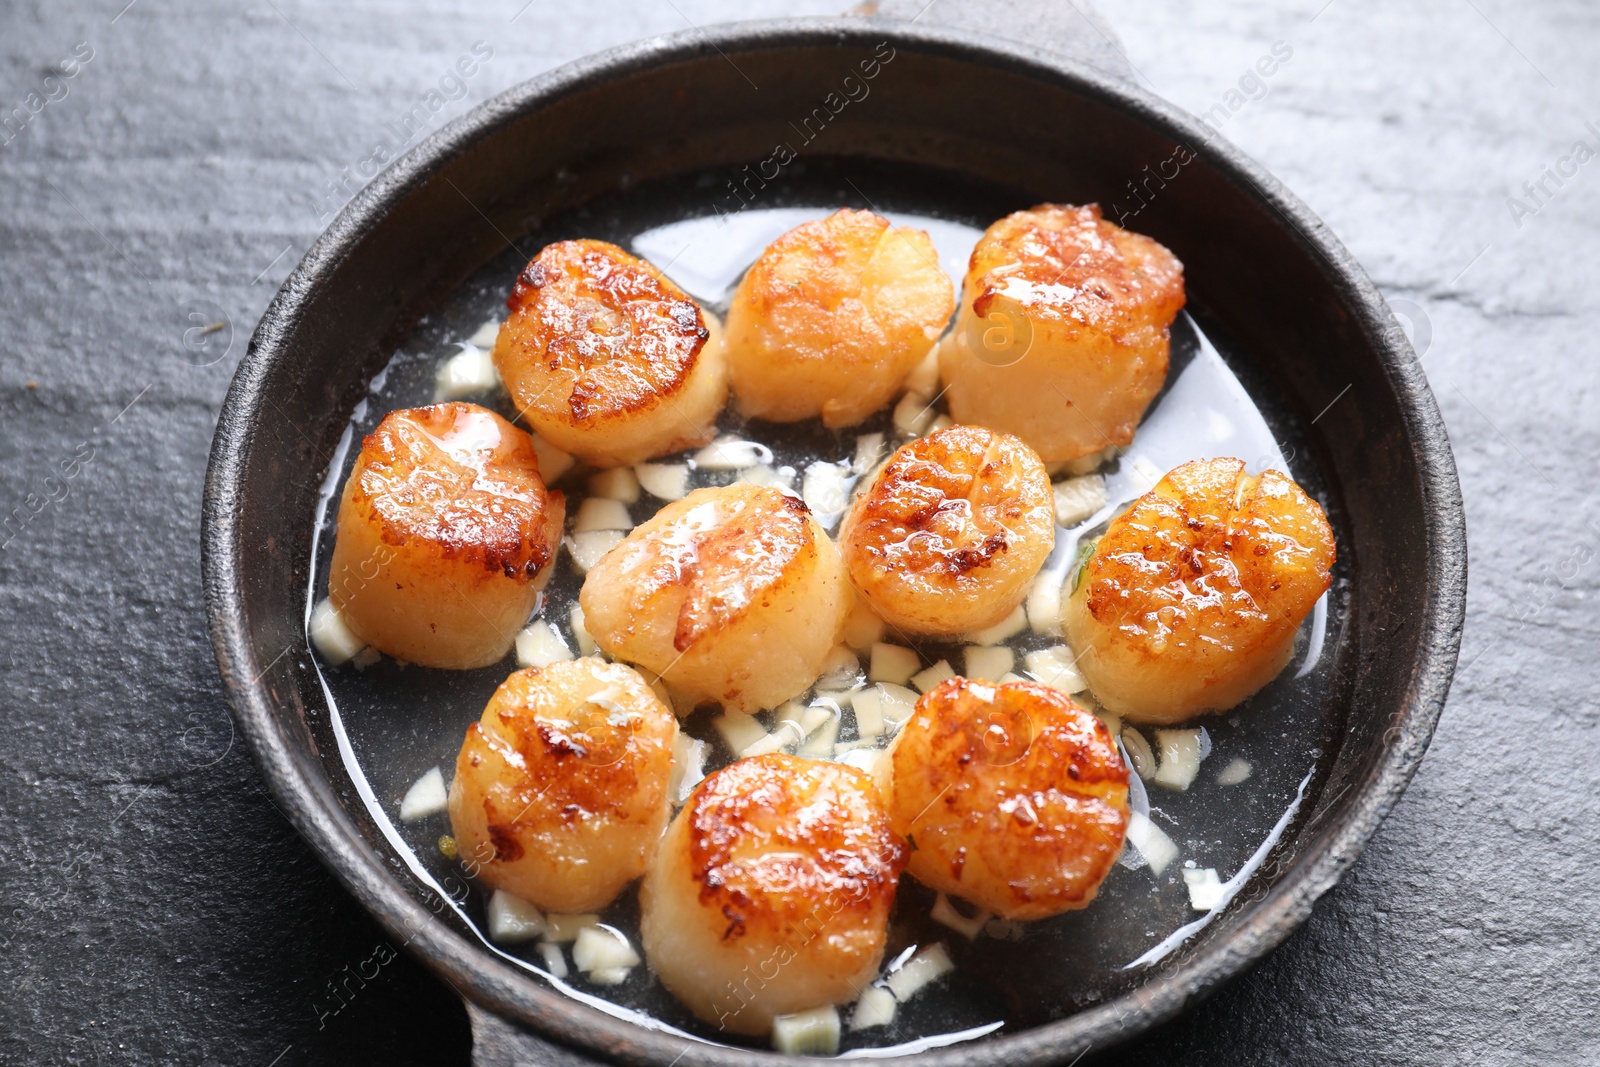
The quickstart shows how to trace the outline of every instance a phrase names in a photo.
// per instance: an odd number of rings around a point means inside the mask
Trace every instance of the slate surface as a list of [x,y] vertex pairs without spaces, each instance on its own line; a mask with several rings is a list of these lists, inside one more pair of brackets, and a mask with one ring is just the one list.
[[[25,109],[0,136],[0,957],[0,1063],[465,1064],[467,1021],[452,993],[386,944],[276,812],[230,726],[201,617],[196,516],[214,415],[247,336],[274,290],[341,200],[375,140],[480,39],[496,51],[434,123],[550,66],[616,42],[728,18],[834,12],[831,0],[520,0],[344,7],[281,0],[37,2],[0,9],[0,119]],[[1353,249],[1412,327],[1454,438],[1472,531],[1471,602],[1459,676],[1432,750],[1410,791],[1352,872],[1299,934],[1241,984],[1105,1063],[1593,1063],[1600,1058],[1600,884],[1596,878],[1600,511],[1596,496],[1600,218],[1600,71],[1592,61],[1600,10],[1583,2],[1241,0],[1196,7],[1176,0],[1101,4],[1140,80],[1219,126],[1296,190]],[[1279,40],[1293,53],[1269,79],[1247,73]],[[232,328],[185,335],[219,310]]]

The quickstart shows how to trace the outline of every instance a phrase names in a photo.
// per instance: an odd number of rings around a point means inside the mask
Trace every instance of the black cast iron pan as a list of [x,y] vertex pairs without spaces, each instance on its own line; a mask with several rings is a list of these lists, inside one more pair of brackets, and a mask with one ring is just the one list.
[[[690,1041],[611,1017],[551,989],[537,977],[484,950],[409,873],[358,800],[342,765],[303,631],[314,510],[333,449],[373,376],[422,317],[511,242],[530,255],[548,223],[632,191],[706,184],[708,202],[720,195],[715,180],[766,160],[842,74],[888,47],[895,57],[868,102],[839,111],[812,152],[817,173],[871,173],[878,189],[913,181],[920,202],[974,188],[1007,190],[1011,210],[1044,201],[1115,203],[1160,161],[1187,154],[1180,178],[1145,187],[1134,226],[1172,248],[1185,264],[1192,311],[1276,398],[1297,445],[1320,473],[1347,580],[1323,705],[1326,735],[1304,803],[1261,869],[1220,919],[1128,986],[1056,1020],[920,1055],[929,1064],[1064,1063],[1166,1020],[1242,972],[1282,941],[1350,864],[1416,770],[1440,712],[1454,666],[1464,608],[1466,552],[1460,494],[1444,429],[1414,353],[1368,277],[1315,217],[1266,173],[1193,119],[1115,76],[1120,64],[1089,22],[1050,51],[929,24],[868,17],[729,25],[656,39],[590,58],[531,81],[473,110],[390,167],[350,204],[306,256],[266,313],[228,393],[216,433],[204,504],[204,569],[213,642],[236,715],[281,806],[350,890],[390,932],[468,1000],[481,1064],[523,1062],[747,1063],[776,1054]],[[1011,30],[1024,38],[1050,23]]]

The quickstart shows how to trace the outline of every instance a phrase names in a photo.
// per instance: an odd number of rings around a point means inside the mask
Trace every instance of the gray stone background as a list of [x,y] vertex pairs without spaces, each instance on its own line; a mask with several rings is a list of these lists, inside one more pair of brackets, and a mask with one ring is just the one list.
[[[331,183],[477,39],[496,52],[440,120],[554,65],[618,42],[729,18],[836,12],[837,0],[503,0],[331,5],[298,0],[37,2],[0,4],[0,113],[52,96],[19,132],[0,132],[0,505],[9,517],[0,563],[0,1061],[99,1064],[465,1063],[466,1019],[450,993],[402,954],[335,1016],[316,1009],[325,983],[373,956],[383,940],[277,813],[230,725],[203,625],[196,520],[214,416],[248,335],[276,288],[323,225],[317,213],[349,197]],[[1599,163],[1571,156],[1576,141],[1600,151],[1600,8],[1580,0],[1338,0],[1106,1],[1100,6],[1142,82],[1195,113],[1237,100],[1222,130],[1303,196],[1355,252],[1411,327],[1456,445],[1471,530],[1471,605],[1458,678],[1433,746],[1412,787],[1356,867],[1295,937],[1242,983],[1105,1063],[1592,1063],[1600,1061],[1596,759],[1600,507],[1596,501]],[[232,331],[187,335],[189,312],[225,311]],[[1246,74],[1280,40],[1293,56],[1260,84]],[[80,61],[70,80],[47,74],[69,57]]]

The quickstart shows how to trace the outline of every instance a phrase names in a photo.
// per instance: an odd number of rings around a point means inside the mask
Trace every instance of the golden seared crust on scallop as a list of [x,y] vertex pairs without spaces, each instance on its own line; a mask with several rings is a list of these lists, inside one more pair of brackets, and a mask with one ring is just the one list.
[[582,912],[603,908],[632,880],[642,875],[654,854],[670,813],[669,784],[678,721],[635,670],[593,656],[512,673],[491,698],[480,721],[469,727],[456,764],[448,809],[461,860],[484,882],[556,913]]
[[1098,699],[1110,709],[1136,721],[1174,723],[1201,712],[1230,709],[1276,676],[1289,659],[1299,625],[1329,586],[1336,553],[1332,531],[1320,506],[1286,476],[1272,469],[1252,477],[1239,459],[1224,458],[1187,462],[1172,471],[1109,526],[1076,576],[1063,609],[1063,622],[1080,669]]
[[955,304],[953,289],[926,232],[894,225],[872,212],[841,209],[827,218],[802,224],[775,240],[743,277],[729,310],[725,343],[733,387],[741,409],[751,416],[784,422],[819,416],[829,428],[855,424],[887,403],[942,333]]
[[716,324],[687,295],[650,264],[600,240],[572,240],[548,245],[523,270],[507,303],[510,314],[501,327],[492,357],[525,420],[554,444],[602,466],[626,464],[708,441],[726,397],[726,371]]
[[765,1035],[776,1015],[850,1001],[876,976],[886,944],[888,917],[906,854],[870,778],[850,766],[771,753],[739,761],[706,777],[674,820],[641,889],[642,937],[646,958],[664,985],[701,1019],[737,1034]]
[[329,581],[329,596],[351,630],[366,643],[398,659],[433,667],[466,668],[485,666],[504,657],[531,610],[555,558],[564,517],[564,495],[545,489],[530,436],[487,409],[463,402],[390,412],[366,438],[342,494]]
[[726,487],[700,489],[667,506],[632,532],[588,571],[580,596],[588,631],[609,656],[644,666],[659,675],[675,691],[696,702],[715,701],[742,713],[777,706],[810,686],[841,633],[852,602],[839,553],[802,501],[773,489],[738,483]]
[[852,583],[877,614],[900,629],[925,634],[958,634],[992,625],[1015,609],[1054,544],[1053,496],[1048,477],[1038,457],[1018,437],[978,427],[958,425],[935,432],[901,447],[853,504],[840,529],[841,549]]
[[993,686],[957,676],[924,694],[876,771],[895,831],[912,843],[909,873],[931,888],[960,897],[1010,920],[1035,920],[1088,905],[1120,853],[1128,819],[1128,773],[1106,726],[1060,691],[1035,682],[1019,682]]
[[1025,439],[1048,464],[1130,443],[1144,412],[1165,381],[1169,354],[1169,327],[1185,302],[1182,264],[1158,242],[1105,221],[1097,204],[1080,207],[1046,204],[1002,218],[989,228],[972,253],[956,325],[939,352],[952,418],[1008,431]]
[[1169,324],[1185,304],[1182,264],[1157,241],[1104,220],[1098,205],[1070,206],[1047,204],[1004,217],[990,227],[975,247],[969,266],[971,306],[981,319],[997,301],[1008,301],[1026,310],[1031,320],[1071,323],[1130,347],[1141,348],[1167,341]]

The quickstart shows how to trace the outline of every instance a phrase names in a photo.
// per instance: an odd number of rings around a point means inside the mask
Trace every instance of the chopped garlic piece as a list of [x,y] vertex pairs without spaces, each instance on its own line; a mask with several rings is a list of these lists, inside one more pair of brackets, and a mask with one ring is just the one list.
[[541,668],[556,662],[573,659],[572,653],[559,633],[547,621],[537,620],[516,636],[516,654],[519,666]]
[[886,722],[896,726],[904,722],[913,712],[918,699],[918,693],[904,686],[891,683],[878,683],[877,688],[881,694],[880,708]]
[[802,737],[809,736],[826,723],[836,718],[837,710],[830,701],[806,705],[797,700],[792,700],[783,705],[778,711],[778,722],[780,726],[785,723],[792,724]]
[[883,733],[885,724],[881,706],[882,689],[870,687],[854,694],[852,698],[852,704],[855,714],[858,736],[864,739],[878,737]]
[[874,985],[863,989],[850,1022],[850,1030],[855,1031],[891,1024],[895,1018],[897,1003],[893,994],[885,987]]
[[559,944],[548,942],[542,942],[537,946],[544,963],[545,969],[553,978],[566,978],[569,974],[562,948]]
[[791,467],[774,468],[766,465],[758,465],[740,470],[737,481],[759,486],[775,488],[790,495],[794,495],[795,470]]
[[800,722],[804,733],[808,736],[831,722],[838,723],[842,713],[840,706],[832,700],[824,698],[806,708]]
[[1108,499],[1104,479],[1097,473],[1064,480],[1053,485],[1053,492],[1056,521],[1061,527],[1071,527],[1083,522],[1105,507]]
[[1210,868],[1199,869],[1193,868],[1185,868],[1181,872],[1187,887],[1192,909],[1196,911],[1205,912],[1211,911],[1223,902],[1224,886],[1215,870]]
[[841,1025],[837,1009],[829,1005],[802,1012],[776,1016],[773,1020],[772,1039],[773,1047],[783,1053],[794,1055],[832,1055],[838,1051]]
[[998,683],[1000,678],[1011,671],[1015,663],[1015,654],[1012,649],[1004,646],[979,646],[975,645],[966,647],[964,659],[966,678]]
[[1087,689],[1087,683],[1075,665],[1075,654],[1065,645],[1059,645],[1052,648],[1025,653],[1024,660],[1027,672],[1040,682],[1069,694],[1079,693]]
[[1138,812],[1130,812],[1125,838],[1137,851],[1155,875],[1159,875],[1180,853],[1172,839],[1146,816]]
[[849,689],[858,684],[861,678],[861,667],[859,657],[855,651],[847,645],[839,644],[830,650],[822,665],[815,687],[820,690]]
[[855,452],[850,467],[856,475],[864,475],[875,469],[885,450],[885,439],[883,433],[871,433],[857,436]]
[[382,654],[374,648],[368,646],[357,653],[350,662],[358,671],[363,670],[375,664],[381,660]]
[[625,533],[619,530],[594,530],[575,534],[564,539],[575,568],[580,575],[585,574],[607,553],[624,539]]
[[738,470],[759,465],[770,465],[773,457],[770,449],[756,442],[730,437],[722,437],[703,447],[693,456],[692,465],[698,469],[715,471]]
[[541,478],[547,486],[556,483],[576,462],[573,456],[550,443],[535,432],[531,436]]
[[630,531],[634,525],[627,505],[618,500],[601,497],[590,497],[582,502],[577,511],[573,529],[575,534],[597,531]]
[[574,941],[583,929],[599,924],[599,915],[592,913],[577,913],[575,914],[551,914],[546,917],[547,934],[545,939],[554,943],[564,943]]
[[595,969],[587,973],[588,978],[593,984],[613,986],[624,983],[633,968],[627,967],[604,967]]
[[641,491],[641,486],[634,471],[627,467],[618,467],[598,472],[591,476],[588,483],[590,493],[594,496],[618,501],[630,505],[638,501]]
[[781,728],[787,724],[797,730],[803,735],[809,734],[802,724],[804,718],[808,708],[801,700],[795,699],[786,702],[775,710],[775,725]]
[[915,651],[901,646],[876,641],[871,647],[868,677],[870,681],[903,684],[911,679],[920,666],[920,658]]
[[489,933],[492,940],[502,943],[522,942],[532,940],[544,933],[547,927],[546,919],[534,905],[501,890],[495,890],[491,897],[487,908]]
[[1248,779],[1252,773],[1252,766],[1248,761],[1236,757],[1227,764],[1218,774],[1216,780],[1217,784],[1223,786],[1231,786],[1240,784]]
[[946,660],[940,660],[938,663],[912,676],[910,681],[920,692],[926,693],[939,684],[955,676],[955,672]]
[[944,975],[954,970],[954,966],[942,942],[922,949],[898,969],[887,976],[886,983],[898,1001],[904,1003],[928,985]]
[[923,434],[931,434],[950,427],[954,425],[954,421],[947,414],[939,414],[929,425]]
[[1197,775],[1202,757],[1200,731],[1193,729],[1165,729],[1156,731],[1157,743],[1160,747],[1160,766],[1151,780],[1157,784],[1179,791],[1186,791]]
[[473,347],[468,347],[442,364],[435,373],[434,402],[457,400],[490,391],[500,384],[499,376],[489,352]]
[[595,655],[598,650],[597,646],[586,626],[586,619],[581,606],[575,603],[572,607],[569,614],[569,623],[581,656]]
[[1040,572],[1030,588],[1026,601],[1026,611],[1030,627],[1035,632],[1046,636],[1061,637],[1061,609],[1064,580],[1062,575],[1049,570]]
[[780,751],[788,746],[801,744],[804,740],[797,724],[792,722],[783,722],[771,734],[766,734],[738,753],[741,759]]
[[689,469],[685,464],[640,463],[634,467],[635,475],[643,490],[662,500],[673,501],[681,499],[688,493]]
[[980,911],[969,918],[956,909],[944,893],[938,893],[934,907],[930,910],[930,918],[960,933],[970,941],[975,939],[992,917],[992,912]]
[[680,731],[674,739],[673,766],[669,781],[669,794],[674,803],[681,803],[686,801],[691,791],[705,775],[704,766],[706,755],[709,747],[706,742],[691,737]]
[[496,344],[501,323],[497,318],[491,317],[477,328],[477,329],[466,341],[471,344],[483,349],[492,350]]
[[1021,604],[1005,618],[992,626],[968,634],[965,639],[972,644],[986,646],[999,645],[1020,633],[1028,627],[1028,616]]
[[624,969],[636,966],[641,962],[641,958],[621,932],[603,924],[585,925],[578,931],[572,950],[573,963],[579,971],[588,973],[603,969]]
[[1029,681],[1025,676],[1018,674],[1013,671],[1005,674],[999,678],[993,680],[998,684],[1008,684]]
[[903,384],[903,388],[907,394],[912,394],[925,398],[933,397],[938,390],[940,377],[939,358],[939,345],[934,345],[926,356],[908,375]]
[[832,717],[818,728],[799,749],[798,754],[809,758],[828,759],[835,755],[835,745],[841,721],[838,717]]
[[414,822],[444,812],[448,805],[448,794],[440,768],[436,766],[424,774],[409,788],[402,801],[399,812],[400,819],[404,822]]
[[724,739],[731,751],[739,753],[766,737],[766,732],[761,724],[754,716],[734,711],[727,711],[713,720],[713,724]]
[[886,624],[871,608],[864,599],[858,598],[847,619],[842,637],[843,642],[851,648],[860,651],[865,651],[882,639],[886,629]]
[[318,652],[332,666],[340,665],[350,660],[363,650],[364,643],[350,631],[342,616],[328,599],[322,599],[313,610],[308,628],[309,635]]
[[907,393],[897,404],[893,411],[892,418],[894,428],[904,436],[919,436],[925,432],[936,416],[927,399],[912,393]]
[[1139,730],[1131,726],[1125,726],[1119,734],[1133,768],[1140,778],[1147,781],[1154,778],[1158,769],[1157,759],[1148,741]]

